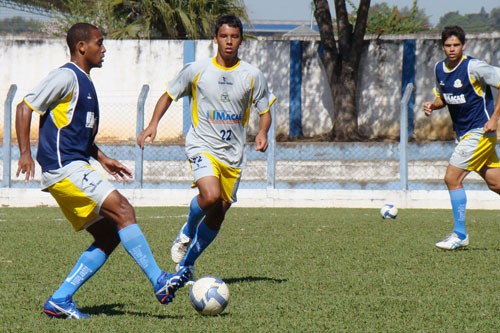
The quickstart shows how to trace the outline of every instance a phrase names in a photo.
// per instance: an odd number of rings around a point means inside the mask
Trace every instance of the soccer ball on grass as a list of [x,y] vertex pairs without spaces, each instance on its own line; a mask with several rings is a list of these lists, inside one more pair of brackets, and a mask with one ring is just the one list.
[[203,315],[218,315],[225,309],[228,304],[230,293],[229,295],[229,290],[225,282],[219,278],[211,276],[205,276],[195,281],[190,291],[190,299],[192,305],[196,311]]
[[398,211],[397,207],[395,205],[391,204],[386,204],[381,208],[380,213],[383,219],[394,219],[397,217]]

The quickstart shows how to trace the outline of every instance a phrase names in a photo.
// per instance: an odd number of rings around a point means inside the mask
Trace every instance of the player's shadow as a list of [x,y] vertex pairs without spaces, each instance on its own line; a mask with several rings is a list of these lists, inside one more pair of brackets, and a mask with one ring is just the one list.
[[105,304],[89,307],[83,307],[79,310],[84,313],[87,313],[91,315],[96,315],[103,314],[111,316],[122,315],[126,314],[126,312],[121,310],[124,306],[124,304],[116,303],[112,303],[114,304]]
[[103,315],[110,316],[116,316],[131,315],[139,317],[154,317],[158,319],[170,319],[181,318],[181,316],[157,315],[153,315],[148,312],[126,311],[121,310],[126,305],[118,303],[114,303],[112,304],[104,304],[96,306],[88,307],[83,307],[80,309],[83,313],[87,313],[93,316]]
[[447,253],[451,253],[470,252],[477,252],[486,251],[484,252],[491,251],[500,251],[500,248],[490,249],[492,248],[480,247],[466,247],[462,248],[455,249],[452,251],[442,250],[436,249],[440,252]]
[[229,278],[223,278],[224,282],[228,284],[239,283],[258,282],[262,282],[262,281],[266,282],[281,283],[288,282],[288,280],[284,279],[277,279],[265,277],[261,277],[247,276],[249,277]]
[[493,249],[484,247],[467,247],[463,249],[460,250],[467,251],[500,251],[500,248]]

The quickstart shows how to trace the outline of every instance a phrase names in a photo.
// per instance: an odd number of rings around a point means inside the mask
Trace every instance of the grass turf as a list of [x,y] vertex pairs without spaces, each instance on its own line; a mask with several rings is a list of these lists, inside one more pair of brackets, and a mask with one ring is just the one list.
[[[231,293],[229,306],[221,315],[207,318],[196,313],[189,303],[189,288],[180,289],[172,305],[163,306],[154,299],[151,285],[122,247],[118,248],[105,265],[75,296],[79,309],[92,315],[93,319],[84,321],[50,320],[41,313],[41,306],[67,275],[78,257],[90,245],[91,237],[85,232],[75,233],[57,208],[36,207],[27,209],[3,208],[0,212],[0,287],[0,331],[5,332],[211,332],[455,332],[496,332],[500,326],[500,234],[499,211],[467,211],[470,246],[465,250],[448,252],[437,250],[433,243],[442,239],[452,227],[450,210],[400,210],[397,220],[382,220],[377,209],[270,209],[232,208],[217,239],[197,262],[196,276],[211,275],[218,276],[227,282]],[[187,208],[162,208],[137,208],[138,221],[161,267],[171,272],[174,268],[169,253],[170,245],[186,217]]]

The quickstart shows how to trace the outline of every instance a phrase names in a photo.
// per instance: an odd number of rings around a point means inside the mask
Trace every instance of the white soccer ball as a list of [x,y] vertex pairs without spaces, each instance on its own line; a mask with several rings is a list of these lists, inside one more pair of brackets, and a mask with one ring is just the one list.
[[219,278],[211,276],[205,276],[195,281],[190,291],[190,299],[192,305],[196,311],[203,315],[218,315],[225,309],[228,304],[230,294],[226,283]]
[[383,219],[394,219],[397,217],[398,211],[397,207],[395,205],[391,204],[386,204],[381,208],[380,213]]

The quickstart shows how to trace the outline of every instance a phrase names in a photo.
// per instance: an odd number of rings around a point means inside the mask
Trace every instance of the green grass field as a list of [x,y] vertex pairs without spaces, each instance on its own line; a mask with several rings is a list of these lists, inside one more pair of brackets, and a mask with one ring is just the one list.
[[[215,317],[204,317],[196,313],[189,303],[188,287],[179,291],[174,302],[167,306],[160,305],[154,297],[149,282],[121,246],[110,258],[107,263],[74,297],[80,309],[94,317],[87,321],[50,320],[41,311],[42,305],[63,280],[82,251],[90,244],[91,238],[85,232],[74,233],[57,208],[38,207],[26,209],[3,208],[0,212],[0,287],[0,332],[321,332],[498,332],[500,325],[500,211],[469,211],[467,216],[471,246],[466,250],[451,252],[438,251],[434,246],[451,229],[451,212],[447,210],[400,210],[397,220],[382,220],[377,209],[265,209],[233,208],[229,213],[220,235],[197,263],[197,275],[215,275],[227,281],[231,294],[230,303],[224,313]],[[161,267],[170,271],[174,269],[169,257],[170,245],[186,216],[187,208],[137,208],[139,222]]]

